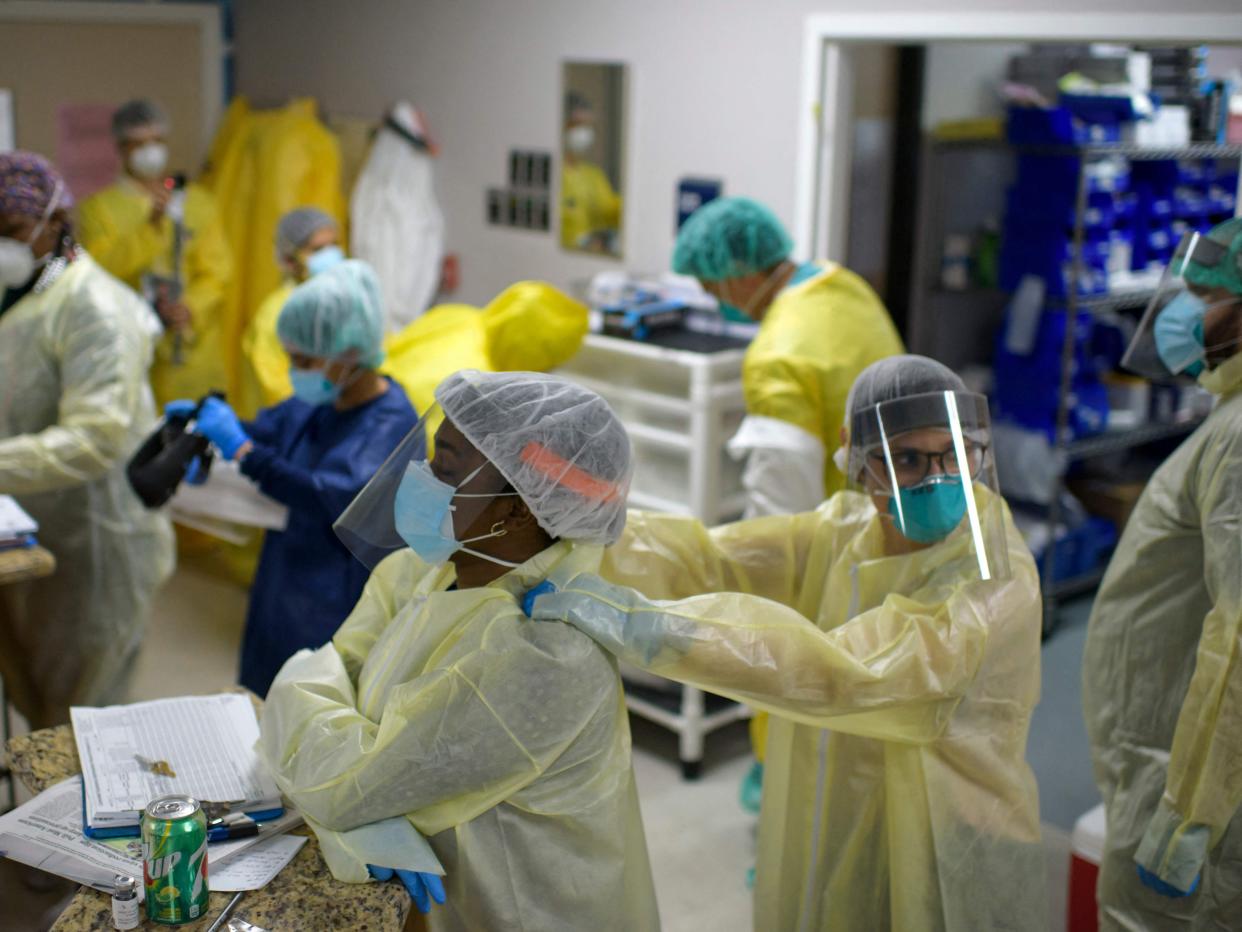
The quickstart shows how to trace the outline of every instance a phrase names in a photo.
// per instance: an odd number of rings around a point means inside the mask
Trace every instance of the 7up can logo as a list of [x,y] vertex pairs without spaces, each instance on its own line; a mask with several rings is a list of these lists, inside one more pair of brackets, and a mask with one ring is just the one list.
[[173,925],[192,921],[206,914],[209,900],[206,819],[198,802],[188,796],[166,796],[148,804],[142,820],[142,834],[144,877],[148,918],[154,922]]

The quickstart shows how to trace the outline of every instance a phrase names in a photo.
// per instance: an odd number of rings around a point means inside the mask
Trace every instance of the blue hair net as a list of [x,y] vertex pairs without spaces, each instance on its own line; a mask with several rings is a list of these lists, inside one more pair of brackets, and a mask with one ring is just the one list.
[[277,322],[277,332],[281,341],[300,352],[323,358],[336,358],[354,350],[358,364],[374,369],[383,361],[384,318],[380,285],[371,266],[361,260],[347,260],[296,287],[283,307]]
[[713,200],[696,210],[686,221],[678,235],[673,254],[674,272],[693,276],[703,281],[716,281],[749,275],[769,269],[788,258],[794,246],[783,226],[771,210],[754,200],[741,196]]

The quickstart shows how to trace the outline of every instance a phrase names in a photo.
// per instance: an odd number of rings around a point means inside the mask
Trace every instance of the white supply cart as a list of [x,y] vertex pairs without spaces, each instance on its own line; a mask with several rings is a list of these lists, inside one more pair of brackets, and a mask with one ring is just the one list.
[[[724,445],[736,431],[745,413],[740,374],[745,344],[726,337],[679,331],[642,342],[595,334],[588,335],[580,352],[560,372],[605,397],[625,424],[634,446],[636,468],[629,501],[632,507],[692,515],[710,526],[740,517],[746,502],[741,482],[742,465],[729,457]],[[694,780],[700,772],[705,739],[708,733],[751,715],[745,706],[626,666],[622,667],[629,710],[678,734],[683,777]]]

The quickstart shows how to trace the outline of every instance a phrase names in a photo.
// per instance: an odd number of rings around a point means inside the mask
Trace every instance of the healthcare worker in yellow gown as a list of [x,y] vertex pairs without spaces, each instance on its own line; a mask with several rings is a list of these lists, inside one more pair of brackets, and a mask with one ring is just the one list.
[[1233,219],[1204,234],[1186,235],[1124,361],[1133,370],[1152,377],[1192,375],[1219,400],[1208,418],[1153,475],[1128,522],[1094,604],[1084,652],[1084,702],[1096,778],[1107,807],[1107,837],[1097,890],[1102,930],[1217,930],[1242,928],[1242,616],[1242,332],[1242,219]]
[[277,259],[285,275],[279,287],[268,295],[247,327],[243,340],[243,349],[247,367],[253,377],[254,398],[247,398],[239,410],[251,412],[260,407],[270,407],[291,397],[293,391],[289,376],[289,357],[277,333],[277,322],[285,303],[296,286],[313,276],[343,262],[346,256],[340,245],[340,231],[335,219],[318,208],[307,207],[294,209],[282,216],[276,230],[275,246]]
[[[179,398],[199,398],[210,390],[228,387],[222,353],[222,326],[230,293],[234,263],[212,195],[196,183],[175,192],[168,174],[167,119],[156,103],[137,99],[121,106],[113,116],[113,133],[122,159],[123,173],[116,183],[86,199],[79,207],[80,237],[84,246],[105,269],[148,298],[156,310],[166,332],[158,344],[150,378],[158,403]],[[179,296],[162,285],[172,278],[180,282]]]
[[227,315],[222,326],[224,354],[230,397],[243,397],[249,377],[241,353],[247,325],[263,300],[279,287],[285,274],[273,256],[272,246],[281,217],[298,207],[318,207],[343,224],[345,216],[339,140],[318,118],[318,106],[313,99],[294,100],[279,109],[254,110],[240,94],[231,101],[209,152],[208,165],[201,180],[216,199],[236,265]]
[[845,485],[845,478],[833,462],[850,387],[861,372],[874,361],[903,352],[901,339],[880,299],[863,279],[836,263],[792,262],[793,244],[780,221],[767,207],[747,197],[715,199],[694,212],[679,231],[673,257],[674,272],[694,276],[721,304],[722,312],[731,318],[758,322],[761,328],[745,354],[742,375],[747,417],[728,447],[735,457],[746,460],[747,517],[810,511]]
[[60,174],[43,158],[28,152],[0,153],[0,493],[13,495],[39,524],[39,539],[57,558],[57,570],[51,577],[0,587],[0,672],[8,696],[34,729],[68,723],[70,705],[94,705],[125,701],[128,681],[145,632],[151,596],[173,571],[172,529],[163,513],[145,510],[124,476],[127,459],[157,423],[147,376],[153,341],[142,320],[151,312],[135,294],[106,273],[75,241],[68,215],[73,202]]
[[615,254],[621,225],[622,201],[605,171],[595,162],[597,141],[594,108],[580,95],[570,94],[568,99],[561,181],[561,243],[563,248]]
[[873,364],[857,380],[849,400],[848,460],[839,458],[854,488],[840,492],[814,512],[762,518],[709,530],[690,517],[632,514],[622,539],[606,556],[602,576],[552,573],[553,592],[533,599],[533,618],[569,620],[625,661],[771,711],[767,770],[759,829],[754,925],[756,930],[943,930],[949,932],[1047,929],[1046,892],[1035,780],[1024,758],[1028,728],[1039,690],[1041,610],[1037,569],[994,484],[985,398],[968,393],[954,373],[923,357],[898,357]]
[[262,712],[260,751],[281,788],[314,827],[335,877],[363,883],[370,864],[384,873],[418,846],[416,830],[426,836],[445,871],[446,904],[431,911],[431,929],[649,930],[658,928],[658,916],[631,763],[628,723],[617,665],[607,652],[570,626],[533,624],[520,607],[524,594],[550,574],[598,571],[603,549],[623,530],[632,459],[627,435],[599,395],[550,375],[464,371],[446,379],[435,393],[443,414],[432,463],[410,459],[428,440],[417,427],[337,523],[342,539],[369,563],[381,558],[358,605],[328,645],[292,656],[275,679]]
[[[760,329],[744,356],[742,378],[747,416],[727,447],[732,456],[745,462],[743,481],[747,499],[744,517],[811,511],[845,485],[845,478],[833,462],[850,387],[863,369],[875,361],[903,352],[902,342],[880,299],[863,279],[839,264],[791,261],[793,244],[782,224],[767,207],[749,198],[735,197],[715,200],[694,211],[677,236],[673,259],[674,271],[695,277],[720,302],[722,313],[729,319],[759,322]],[[743,783],[742,801],[752,811],[758,806],[766,737],[766,715],[757,713],[752,723],[752,741],[758,763]]]

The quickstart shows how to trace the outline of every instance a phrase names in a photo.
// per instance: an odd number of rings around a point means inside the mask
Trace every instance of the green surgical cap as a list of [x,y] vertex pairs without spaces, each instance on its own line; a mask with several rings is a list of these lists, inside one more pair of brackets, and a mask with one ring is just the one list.
[[1225,255],[1219,262],[1209,266],[1195,261],[1193,256],[1187,261],[1181,273],[1186,281],[1193,285],[1205,288],[1224,288],[1235,294],[1242,295],[1242,218],[1234,218],[1217,225],[1205,234],[1205,238],[1225,248]]
[[383,359],[384,316],[379,282],[370,266],[361,260],[347,260],[295,287],[282,309],[276,326],[280,341],[303,353],[322,358],[338,358],[353,350],[359,365],[376,369]]
[[781,223],[769,208],[749,198],[731,197],[713,200],[696,210],[686,221],[678,235],[673,253],[673,270],[680,274],[691,275],[703,281],[715,281],[744,276],[767,270],[788,258],[794,245]]

